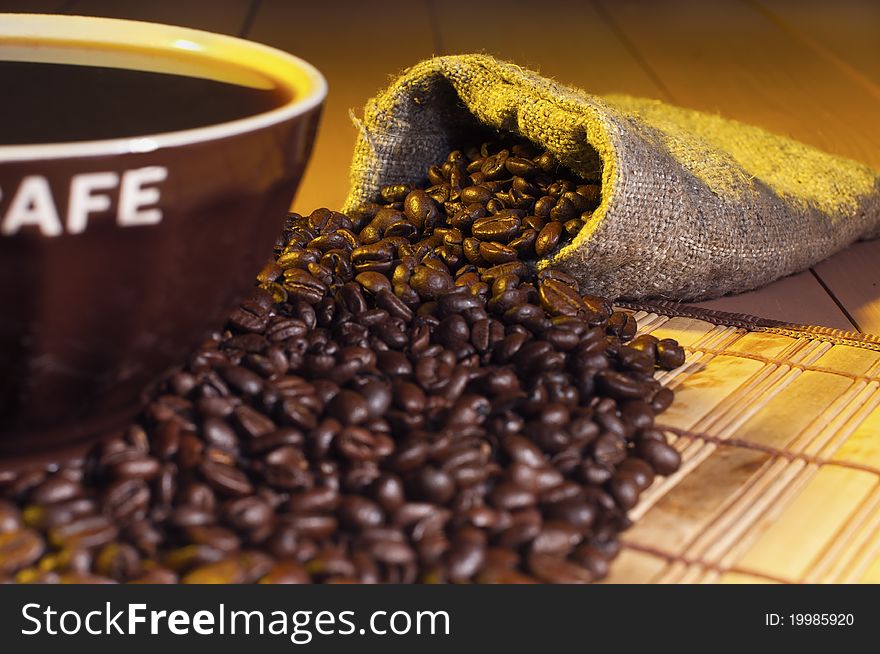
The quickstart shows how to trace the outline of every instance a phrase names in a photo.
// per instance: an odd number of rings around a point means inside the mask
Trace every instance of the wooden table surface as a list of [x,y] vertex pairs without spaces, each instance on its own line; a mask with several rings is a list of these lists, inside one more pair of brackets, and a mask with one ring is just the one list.
[[[0,11],[58,12],[132,18],[185,25],[238,35],[290,51],[314,63],[329,80],[330,92],[313,158],[293,207],[300,211],[341,206],[348,184],[348,169],[355,133],[350,117],[398,71],[430,55],[482,51],[503,57],[598,94],[616,92],[651,97],[749,122],[880,168],[880,3],[870,0],[725,0],[711,2],[614,0],[442,0],[396,0],[301,2],[289,0],[0,0]],[[880,334],[880,241],[858,243],[811,269],[752,292],[702,303],[706,307],[790,321]]]

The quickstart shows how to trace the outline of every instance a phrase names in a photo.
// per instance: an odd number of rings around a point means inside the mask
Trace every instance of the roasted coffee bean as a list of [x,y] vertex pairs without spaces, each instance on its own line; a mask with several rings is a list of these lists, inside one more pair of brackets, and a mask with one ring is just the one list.
[[145,481],[141,479],[118,479],[109,485],[103,495],[102,504],[103,511],[118,523],[122,523],[130,519],[144,519],[151,497],[150,489]]
[[542,451],[527,438],[520,436],[509,436],[503,442],[504,449],[511,459],[525,464],[534,468],[539,468],[546,465],[546,460]]
[[569,237],[575,237],[580,231],[584,225],[584,221],[576,218],[565,221],[563,226],[566,233]]
[[305,584],[310,582],[310,575],[301,564],[293,560],[284,560],[275,563],[271,568],[259,581],[260,584]]
[[392,292],[392,285],[386,276],[376,272],[367,271],[357,275],[355,279],[362,287],[374,295],[383,291]]
[[485,241],[496,241],[502,243],[507,243],[516,236],[521,228],[521,218],[515,215],[509,214],[502,215],[498,214],[475,220],[471,227],[471,231],[474,236]]
[[174,584],[178,583],[179,579],[178,575],[172,571],[159,567],[151,569],[143,575],[135,579],[130,580],[129,583],[138,584]]
[[36,531],[28,528],[22,528],[0,534],[0,574],[11,574],[34,563],[42,554],[45,548],[44,541]]
[[290,298],[310,304],[316,304],[322,299],[327,289],[326,286],[307,271],[297,268],[292,268],[285,271],[283,286],[288,293]]
[[433,228],[439,219],[440,213],[436,203],[433,198],[424,191],[420,190],[414,190],[407,195],[404,201],[404,211],[408,219],[420,230],[429,229]]
[[497,179],[503,176],[507,173],[506,166],[506,161],[509,155],[509,151],[504,149],[499,152],[491,156],[486,157],[483,161],[479,169],[488,179]]
[[370,413],[368,404],[364,397],[357,393],[349,390],[341,390],[329,403],[327,409],[329,415],[337,419],[343,424],[358,424],[365,421],[369,417]]
[[51,504],[75,498],[81,495],[82,491],[81,485],[74,481],[58,476],[56,476],[46,480],[34,489],[31,494],[30,501],[40,504]]
[[273,512],[268,503],[257,497],[251,496],[233,500],[224,506],[224,517],[229,525],[241,531],[252,531],[268,525],[272,518]]
[[239,406],[233,410],[234,422],[244,437],[256,438],[272,432],[276,429],[274,422],[266,416],[247,406]]
[[232,530],[219,526],[209,524],[205,525],[196,525],[185,528],[187,539],[191,542],[200,545],[205,545],[216,549],[225,552],[233,553],[239,549],[241,545],[241,540]]
[[576,192],[585,199],[587,206],[586,210],[592,210],[599,206],[601,198],[601,186],[597,183],[587,183],[576,187]]
[[360,393],[367,403],[368,416],[372,419],[378,419],[383,417],[391,404],[392,398],[390,384],[379,381],[369,381],[359,388]]
[[674,393],[669,389],[664,387],[664,388],[659,389],[651,400],[651,407],[654,413],[657,414],[661,413],[667,409],[672,403],[674,399]]
[[452,289],[453,285],[453,278],[446,272],[425,266],[417,266],[410,277],[410,285],[423,299],[435,299]]
[[385,350],[377,353],[377,365],[380,370],[391,378],[401,376],[407,376],[413,373],[412,365],[408,358],[403,353],[390,350]]
[[238,448],[239,439],[231,425],[227,422],[219,418],[211,416],[205,419],[203,423],[202,432],[205,442],[220,449],[232,452],[237,452]]
[[109,543],[100,550],[94,560],[94,570],[109,581],[114,580],[125,581],[140,576],[143,571],[142,559],[134,547],[125,543]]
[[582,538],[580,531],[572,525],[564,521],[549,521],[544,523],[540,532],[531,543],[530,548],[533,553],[546,554],[558,556],[567,556],[578,544]]
[[345,428],[335,439],[336,448],[340,455],[351,461],[375,461],[381,457],[384,447],[380,440],[380,436],[358,427],[351,426]]
[[394,254],[394,248],[393,244],[390,240],[386,239],[373,244],[363,245],[352,250],[350,254],[351,262],[359,272],[374,270],[379,271],[384,271],[390,269]]
[[650,356],[652,360],[656,359],[656,346],[659,341],[656,337],[650,334],[645,334],[634,337],[627,345],[632,348],[646,353]]
[[384,521],[384,514],[380,506],[371,500],[355,495],[349,495],[342,498],[340,506],[340,517],[344,523],[357,530],[362,530],[381,525]]
[[377,307],[385,310],[393,317],[401,319],[407,322],[411,321],[413,317],[412,310],[399,298],[393,293],[386,290],[380,290],[376,295],[376,301]]
[[183,576],[181,582],[185,584],[236,584],[245,582],[245,570],[237,556],[212,563],[206,564],[198,567]]
[[539,286],[539,294],[541,305],[548,314],[554,316],[562,315],[575,317],[584,314],[586,310],[586,305],[575,288],[561,281],[554,279],[544,279]]
[[292,513],[318,513],[335,511],[339,504],[340,499],[337,488],[327,487],[321,487],[302,491],[291,495],[287,505]]
[[252,485],[244,472],[228,464],[205,460],[199,466],[199,470],[206,483],[213,489],[221,494],[235,497],[249,495],[253,489]]
[[429,466],[425,466],[416,475],[413,484],[418,494],[426,500],[436,504],[444,504],[453,498],[456,490],[454,480],[448,473],[443,470]]
[[276,448],[264,458],[265,469],[263,475],[265,482],[274,489],[285,490],[292,490],[310,486],[313,482],[312,476],[308,469],[308,465],[301,450],[289,445]]
[[545,225],[538,234],[534,246],[537,257],[543,257],[555,250],[558,246],[563,229],[562,223],[554,220]]
[[461,189],[461,201],[466,204],[479,203],[483,205],[490,200],[493,196],[492,192],[487,188],[483,186],[472,186]]
[[625,474],[632,478],[640,492],[646,490],[652,483],[654,479],[654,472],[651,466],[645,460],[635,457],[628,457],[620,466],[620,473]]
[[132,452],[130,456],[121,457],[109,466],[111,474],[115,477],[120,478],[136,478],[148,480],[155,478],[160,473],[160,464],[158,460]]
[[574,238],[600,201],[600,186],[567,170],[550,154],[502,135],[488,144],[454,151],[427,172],[430,189],[401,183],[380,189],[381,204],[367,204],[348,216],[325,209],[289,217],[271,262],[258,273],[259,287],[230,315],[226,331],[215,333],[160,384],[139,421],[77,462],[0,474],[0,576],[30,581],[102,581],[227,583],[380,582],[584,582],[602,578],[619,547],[616,535],[629,524],[626,515],[657,474],[672,474],[681,458],[653,421],[673,400],[672,392],[651,378],[655,370],[682,366],[685,351],[673,341],[636,335],[636,320],[603,298],[579,294],[576,280],[564,271],[535,266]]
[[12,503],[4,500],[0,500],[0,534],[8,533],[20,529],[23,524],[21,514],[17,507]]
[[190,506],[207,511],[213,511],[217,503],[215,493],[208,484],[197,482],[190,482],[183,485],[179,490],[177,497],[177,504],[183,506]]
[[389,203],[402,202],[413,189],[412,185],[406,184],[395,184],[393,185],[385,186],[380,189],[380,195],[383,201]]
[[229,318],[229,323],[238,330],[244,332],[260,332],[265,328],[268,320],[267,316],[262,314],[250,311],[243,307],[239,307],[233,311]]
[[654,370],[655,360],[648,352],[641,351],[626,345],[621,345],[618,350],[617,357],[621,367],[629,371],[634,371],[649,374]]
[[[628,340],[634,337],[637,329],[636,321],[630,314],[622,312],[613,312],[608,320],[607,332],[618,336],[624,340]],[[589,304],[586,295],[583,299]]]
[[162,565],[178,573],[182,573],[195,567],[217,562],[222,560],[229,555],[228,553],[208,545],[202,545],[190,544],[167,551],[162,558]]
[[286,521],[290,526],[302,536],[309,539],[326,539],[336,531],[338,527],[338,520],[335,516],[327,515],[299,515],[287,517]]
[[533,178],[540,170],[538,166],[527,158],[513,156],[507,158],[504,165],[511,174],[524,178]]
[[666,370],[672,370],[684,364],[685,358],[685,353],[683,348],[675,341],[671,339],[662,339],[656,345],[656,350],[657,364],[662,368]]
[[261,376],[241,366],[230,365],[221,367],[218,370],[221,376],[230,386],[230,387],[244,395],[256,395],[260,393],[263,387],[263,380]]
[[633,400],[623,404],[621,411],[622,416],[637,430],[648,428],[653,424],[655,414],[650,405],[643,401],[637,400]]
[[557,555],[536,552],[529,555],[528,562],[528,570],[540,580],[546,583],[577,584],[582,583],[591,583],[595,579],[590,571]]
[[652,440],[643,440],[639,447],[639,452],[643,457],[651,466],[657,474],[666,475],[672,474],[679,467],[681,460],[680,455],[676,449],[664,441]]
[[627,511],[635,506],[639,497],[639,485],[632,476],[619,473],[610,480],[609,489],[611,493],[618,505],[623,511]]
[[90,517],[83,517],[65,525],[54,528],[49,531],[49,541],[56,547],[76,547],[89,548],[103,545],[115,539],[118,532],[116,526],[103,516],[94,516]]
[[479,246],[479,254],[488,264],[497,264],[509,262],[517,258],[518,254],[514,248],[495,242],[482,242]]
[[393,393],[392,402],[399,408],[412,414],[420,414],[426,405],[426,397],[424,391],[418,386],[410,382],[403,380],[396,380],[393,385]]
[[47,506],[31,505],[24,507],[21,513],[24,524],[39,528],[43,530],[65,525],[81,517],[93,515],[98,511],[98,503],[92,498],[80,498]]
[[646,390],[644,384],[637,380],[622,373],[607,370],[599,373],[596,377],[598,389],[605,394],[616,399],[638,399],[644,397]]
[[479,573],[485,563],[486,549],[484,540],[464,538],[459,537],[455,539],[445,558],[445,562],[450,580],[454,582],[465,582]]

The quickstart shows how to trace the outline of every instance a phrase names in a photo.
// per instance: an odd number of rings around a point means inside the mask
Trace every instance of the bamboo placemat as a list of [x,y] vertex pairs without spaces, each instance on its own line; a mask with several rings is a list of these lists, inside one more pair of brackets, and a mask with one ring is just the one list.
[[676,391],[675,403],[657,421],[682,455],[682,468],[673,476],[658,479],[630,514],[635,523],[623,536],[624,548],[612,567],[608,582],[714,583],[880,582],[880,338],[825,328],[802,326],[663,303],[625,305],[638,320],[640,332],[678,339],[689,354],[683,367],[661,374],[660,381]]

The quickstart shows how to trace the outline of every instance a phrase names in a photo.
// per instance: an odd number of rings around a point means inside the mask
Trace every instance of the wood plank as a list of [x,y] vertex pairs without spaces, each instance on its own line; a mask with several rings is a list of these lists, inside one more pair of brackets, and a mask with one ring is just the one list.
[[853,318],[860,330],[869,333],[880,334],[880,263],[880,241],[858,242],[816,266],[816,271]]
[[[878,109],[874,96],[841,75],[838,70],[810,49],[791,38],[758,11],[737,0],[724,0],[714,3],[694,3],[682,0],[659,3],[596,0],[612,28],[620,31],[639,58],[659,81],[675,103],[749,122],[792,137],[834,153],[876,164],[880,163],[880,127],[874,117]],[[772,284],[742,297],[724,298],[708,305],[713,308],[805,323],[853,329],[843,312],[830,301],[821,285],[807,273]]]
[[224,0],[220,2],[209,0],[151,0],[147,2],[137,2],[133,0],[77,0],[65,8],[66,13],[129,19],[180,25],[221,33],[238,35],[253,0]]
[[880,84],[880,4],[873,0],[786,0],[746,0],[754,7],[775,21],[793,37],[799,40],[838,67],[841,71],[859,83]]
[[350,109],[360,116],[366,101],[387,85],[394,74],[436,52],[427,5],[423,2],[410,2],[404,11],[395,0],[382,0],[374,2],[292,3],[285,0],[263,0],[247,37],[291,52],[304,58],[319,68],[328,80],[329,92],[311,161],[294,203],[294,210],[307,213],[321,206],[341,208],[349,186],[348,173],[357,132],[349,116]]
[[[751,5],[795,39],[800,41],[838,69],[841,75],[864,87],[880,99],[880,3],[863,0],[836,0],[833,4],[822,0],[748,0]],[[880,244],[873,242],[856,244],[817,266],[816,270],[824,282],[844,306],[862,331],[880,334],[880,268],[877,264],[880,259]]]
[[[483,0],[471,3],[453,2],[436,2],[432,4],[443,54],[484,52],[539,71],[545,75],[597,94],[620,92],[663,99],[663,92],[615,32],[607,29],[594,5],[576,0],[564,0],[551,3],[515,2],[508,0]],[[563,24],[571,37],[563,37],[559,30]]]
[[739,0],[720,0],[710,3],[694,3],[687,0],[672,0],[662,3],[646,3],[635,0],[597,0],[627,36],[642,59],[655,73],[677,102],[701,110],[718,112],[727,117],[747,121],[842,156],[852,157],[880,168],[880,123],[875,119],[880,106],[872,94],[840,75],[836,67],[819,57],[813,50],[793,39],[761,14]]
[[696,305],[704,308],[733,313],[742,313],[772,319],[808,325],[819,325],[848,330],[856,329],[809,270],[781,279],[765,287],[756,290],[697,303]]

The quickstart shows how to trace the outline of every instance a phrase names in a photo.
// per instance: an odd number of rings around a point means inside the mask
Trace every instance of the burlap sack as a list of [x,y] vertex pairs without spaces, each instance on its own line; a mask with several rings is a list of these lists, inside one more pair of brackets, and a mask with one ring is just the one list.
[[390,87],[367,104],[354,154],[346,210],[375,199],[381,185],[400,182],[421,183],[428,167],[442,161],[449,150],[461,146],[479,124],[515,132],[552,151],[564,164],[586,177],[602,176],[601,205],[575,240],[541,265],[559,265],[578,278],[584,291],[613,297],[694,300],[751,289],[806,268],[856,240],[880,236],[880,175],[870,168],[744,124],[650,100],[619,96],[598,97],[554,82],[522,68],[479,54],[428,59],[404,72]]

